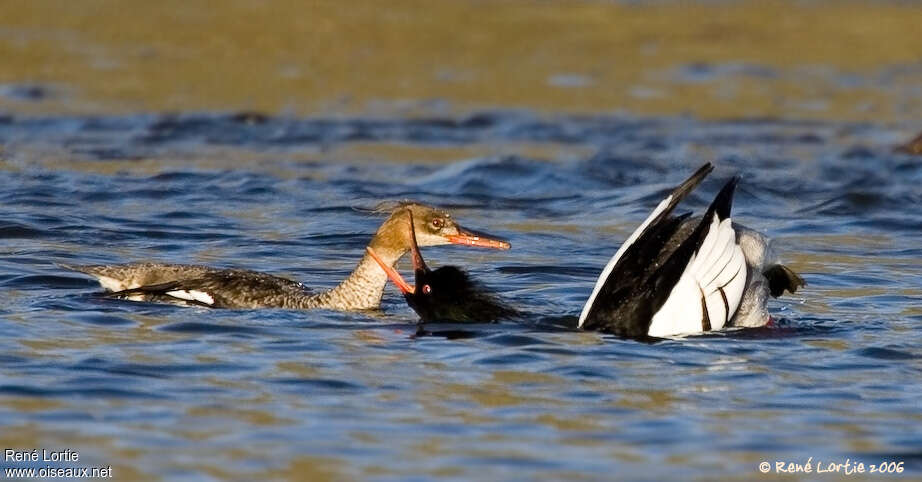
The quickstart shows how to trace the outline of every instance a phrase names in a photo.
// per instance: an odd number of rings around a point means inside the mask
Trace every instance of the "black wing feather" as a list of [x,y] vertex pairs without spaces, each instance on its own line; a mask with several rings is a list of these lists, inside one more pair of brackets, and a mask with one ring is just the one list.
[[688,215],[673,217],[669,216],[677,203],[691,192],[713,168],[708,163],[674,191],[670,205],[651,222],[631,247],[627,249],[613,269],[598,295],[584,325],[588,329],[596,329],[628,337],[646,337],[653,316],[663,305],[684,271],[694,253],[700,248],[708,233],[714,214],[721,220],[730,216],[733,193],[739,178],[733,178],[721,189],[696,227],[664,260],[664,252],[670,250],[675,243],[674,239]]
[[[671,199],[667,206],[651,221],[632,245],[627,248],[613,268],[598,294],[583,325],[584,329],[598,329],[617,332],[626,336],[640,336],[646,333],[649,322],[639,324],[635,321],[644,318],[643,312],[624,318],[620,317],[618,307],[630,305],[629,301],[635,296],[635,288],[642,283],[648,270],[657,266],[651,266],[651,261],[659,257],[651,254],[659,254],[687,216],[675,218],[670,215],[677,205],[694,190],[713,169],[712,163],[706,163],[670,193]],[[633,303],[638,310],[644,311],[643,303]],[[619,328],[617,330],[609,329],[616,324]]]
[[701,247],[710,229],[712,221],[715,215],[721,220],[728,218],[732,207],[733,194],[739,178],[735,177],[727,182],[715,198],[691,235],[679,245],[669,258],[653,275],[647,284],[652,287],[650,300],[653,307],[652,313],[655,314],[663,305],[681,276],[692,257]]

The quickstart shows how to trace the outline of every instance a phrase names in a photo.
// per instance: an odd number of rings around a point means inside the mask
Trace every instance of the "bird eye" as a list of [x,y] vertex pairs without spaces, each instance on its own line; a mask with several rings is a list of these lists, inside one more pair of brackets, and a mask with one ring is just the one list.
[[432,219],[431,224],[434,228],[439,229],[443,228],[445,224],[445,221],[441,218],[436,218]]
[[430,285],[427,284],[422,287],[422,292],[425,294],[430,294],[432,290]]

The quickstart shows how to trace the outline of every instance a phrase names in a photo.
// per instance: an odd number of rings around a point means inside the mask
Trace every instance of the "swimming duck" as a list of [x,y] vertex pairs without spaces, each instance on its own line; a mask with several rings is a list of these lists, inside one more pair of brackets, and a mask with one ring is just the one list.
[[779,264],[767,238],[758,232],[733,223],[730,217],[733,194],[739,178],[734,177],[723,186],[703,216],[694,218],[687,214],[672,216],[673,209],[714,169],[708,162],[674,190],[629,237],[606,265],[580,315],[578,326],[587,330],[596,330],[631,338],[662,337],[700,333],[732,326],[756,327],[768,324],[771,318],[765,306],[768,296],[779,297],[785,290],[793,293],[806,283],[802,278],[786,266]]
[[496,321],[514,316],[518,313],[470,278],[466,272],[454,266],[443,266],[431,271],[426,264],[418,247],[415,232],[408,227],[414,225],[413,213],[408,211],[407,231],[410,239],[410,250],[415,280],[415,286],[406,282],[400,274],[371,246],[366,248],[367,253],[372,257],[401,291],[410,307],[417,313],[422,322],[483,323]]
[[[63,266],[96,277],[109,296],[139,301],[162,301],[218,308],[272,308],[305,309],[323,308],[343,311],[377,309],[388,277],[378,264],[391,267],[417,242],[425,246],[452,244],[500,249],[509,249],[509,243],[483,234],[464,229],[453,220],[449,213],[423,204],[406,202],[398,205],[380,227],[368,245],[377,254],[377,261],[366,253],[351,274],[335,288],[315,294],[296,281],[263,273],[238,269],[223,269],[194,265],[143,263],[117,265]],[[406,224],[408,213],[414,214],[416,221],[411,232]]]

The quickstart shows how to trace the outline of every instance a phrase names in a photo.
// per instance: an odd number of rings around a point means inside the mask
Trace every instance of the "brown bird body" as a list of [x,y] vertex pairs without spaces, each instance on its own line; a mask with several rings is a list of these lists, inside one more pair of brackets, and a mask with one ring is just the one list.
[[[378,264],[366,252],[353,272],[338,285],[330,290],[314,293],[296,281],[260,272],[236,269],[222,269],[196,265],[144,263],[114,265],[64,266],[67,268],[94,276],[111,296],[137,301],[163,301],[212,307],[245,309],[260,308],[363,310],[378,308],[388,276]],[[398,205],[377,231],[369,244],[384,262],[392,267],[409,250],[412,242],[407,223],[407,212],[411,212],[415,219],[413,232],[419,244],[426,246],[453,244],[508,249],[510,244],[462,228],[445,212],[430,206],[417,203],[403,203]]]

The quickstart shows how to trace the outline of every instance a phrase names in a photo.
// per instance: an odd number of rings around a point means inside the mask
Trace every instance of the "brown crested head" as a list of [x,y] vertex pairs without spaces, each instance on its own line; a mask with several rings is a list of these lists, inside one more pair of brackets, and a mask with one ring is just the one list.
[[410,231],[407,229],[411,214],[417,246],[432,246],[453,244],[500,249],[510,249],[509,243],[495,237],[467,229],[459,225],[446,211],[420,203],[412,202],[405,202],[397,205],[378,230],[370,245],[377,250],[389,249],[405,252],[411,248]]
[[410,248],[414,274],[414,284],[409,284],[396,269],[391,266],[370,247],[365,248],[369,255],[374,259],[389,278],[400,290],[408,304],[419,316],[423,322],[443,321],[459,323],[468,322],[492,322],[504,317],[513,316],[517,313],[486,292],[462,270],[454,266],[445,266],[432,270],[426,265],[415,239],[415,233],[409,227],[415,224],[412,211],[407,210],[408,221],[405,225],[411,244]]

